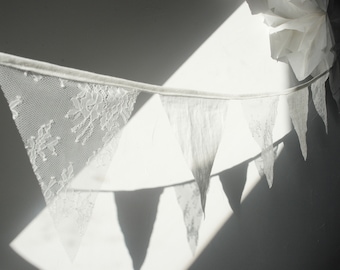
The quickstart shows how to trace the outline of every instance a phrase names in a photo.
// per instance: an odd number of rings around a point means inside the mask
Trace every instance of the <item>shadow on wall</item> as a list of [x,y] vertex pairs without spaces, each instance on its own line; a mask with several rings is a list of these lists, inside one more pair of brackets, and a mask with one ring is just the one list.
[[185,1],[125,0],[104,1],[100,4],[90,0],[83,1],[66,1],[31,3],[24,1],[7,1],[3,3],[0,13],[0,30],[1,36],[0,51],[21,56],[94,72],[133,80],[162,85],[188,58],[245,0],[238,0],[229,1],[221,0],[189,0]]
[[[243,1],[227,1],[223,0],[157,1],[118,0],[96,5],[94,1],[59,1],[34,4],[24,1],[7,1],[0,9],[0,30],[1,36],[0,51],[71,67],[124,78],[158,84],[164,83],[169,77]],[[333,101],[328,97],[329,121],[329,135],[325,136],[322,122],[316,114],[312,104],[310,107],[308,137],[309,156],[307,162],[303,162],[295,131],[284,137],[285,148],[275,163],[275,176],[273,189],[269,189],[264,178],[240,206],[239,202],[245,182],[247,163],[243,163],[223,173],[223,185],[235,214],[224,226],[215,238],[190,269],[339,269],[340,237],[340,185],[339,154],[340,122]],[[45,206],[39,186],[34,176],[21,140],[12,120],[5,100],[1,93],[0,102],[1,116],[0,120],[1,130],[0,135],[1,151],[0,212],[1,218],[0,239],[1,269],[34,269],[10,249],[8,245]],[[119,221],[125,232],[125,239],[137,269],[143,261],[149,238],[135,233],[140,231],[126,225],[131,224],[130,219],[139,216],[129,210],[123,211],[127,201],[139,201],[148,196],[150,208],[137,211],[149,211],[150,219],[145,225],[145,234],[151,234],[161,189],[156,189],[151,197],[147,190],[116,194],[116,202],[119,207]],[[140,95],[139,107],[148,99],[148,95]],[[134,241],[138,241],[140,245],[134,245]]]
[[[323,123],[310,101],[307,139],[308,143],[308,158],[306,162],[303,160],[295,131],[290,132],[283,140],[284,147],[275,164],[275,176],[273,188],[269,189],[266,180],[262,179],[241,205],[240,200],[246,177],[247,161],[222,173],[222,183],[235,214],[229,219],[190,269],[253,269],[257,270],[276,269],[318,270],[325,269],[340,269],[340,203],[340,172],[339,168],[340,158],[338,154],[340,149],[340,121],[335,103],[328,93],[327,101],[328,105],[329,135],[325,134]],[[8,244],[44,206],[42,197],[33,175],[27,175],[27,181],[22,182],[22,175],[17,166],[20,162],[21,169],[29,171],[30,165],[23,153],[17,157],[12,155],[13,151],[20,153],[25,151],[22,146],[9,140],[3,150],[9,158],[3,161],[6,165],[2,170],[4,177],[1,182],[1,190],[9,191],[1,195],[1,213],[2,217],[1,244]],[[130,253],[134,258],[134,268],[138,270],[144,259],[157,210],[157,206],[162,189],[157,189],[115,193],[119,219]],[[7,260],[1,260],[2,269],[34,269],[6,246],[2,246],[2,254]],[[143,229],[127,225],[141,224],[134,221],[141,215],[150,217],[142,221]],[[16,134],[12,125],[12,133]],[[139,215],[130,210],[138,211]],[[143,203],[147,199],[148,203]]]
[[[104,1],[99,4],[91,0],[77,1],[30,2],[13,0],[1,2],[0,17],[0,32],[1,36],[0,51],[37,60],[108,75],[162,85],[172,74],[245,0],[228,1],[222,0],[192,0],[184,1],[126,0]],[[39,186],[32,171],[25,149],[13,121],[5,99],[1,92],[0,97],[0,120],[1,130],[0,134],[1,164],[0,188],[1,192],[0,201],[0,269],[13,270],[23,269],[27,270],[36,269],[27,263],[9,248],[9,244],[45,206]],[[135,108],[135,112],[142,106],[150,95],[140,95]],[[140,251],[129,251],[136,254],[138,267],[138,258],[143,256],[144,248],[142,243]]]
[[156,219],[158,206],[160,197],[163,191],[163,188],[156,188],[150,189],[132,191],[124,191],[114,192],[114,197],[117,209],[117,215],[122,232],[124,236],[125,242],[133,262],[133,266],[136,270],[141,268],[145,259],[154,224]]
[[[293,131],[284,138],[284,147],[282,152],[275,163],[274,182],[273,188],[269,190],[265,178],[261,180],[241,205],[238,205],[240,196],[233,198],[229,197],[235,213],[224,225],[212,241],[192,266],[190,270],[211,269],[236,269],[267,270],[271,269],[284,270],[288,269],[305,270],[340,269],[340,172],[339,168],[340,160],[340,121],[336,106],[328,91],[328,105],[329,135],[325,134],[323,122],[316,112],[313,104],[310,101],[307,139],[308,143],[308,157],[306,163],[302,158],[296,133]],[[230,176],[234,174],[241,183],[233,183],[236,190],[244,184],[246,171],[247,167],[247,161],[226,173]]]
[[[301,153],[296,131],[292,131],[281,140],[284,144],[283,150],[275,162],[274,184],[272,189],[268,188],[267,181],[263,178],[244,201],[240,203],[246,180],[248,164],[253,158],[219,174],[226,195],[233,210],[234,214],[224,225],[212,241],[191,267],[192,270],[209,269],[249,269],[254,270],[288,269],[305,270],[340,269],[340,202],[340,172],[339,168],[340,160],[339,152],[340,148],[340,120],[335,103],[328,88],[327,95],[329,130],[329,135],[325,133],[324,125],[316,110],[311,99],[309,103],[308,131],[307,135],[308,145],[308,158],[305,162]],[[118,213],[120,206],[131,205],[131,210],[142,201],[147,202],[138,208],[139,215],[132,212],[124,212],[121,207],[120,221],[127,245],[134,262],[135,269],[139,269],[144,260],[155,218],[156,208],[162,189],[153,189],[115,194]],[[150,217],[143,221],[143,229],[137,231],[126,225],[136,222],[141,214]],[[140,238],[139,245],[134,243]]]

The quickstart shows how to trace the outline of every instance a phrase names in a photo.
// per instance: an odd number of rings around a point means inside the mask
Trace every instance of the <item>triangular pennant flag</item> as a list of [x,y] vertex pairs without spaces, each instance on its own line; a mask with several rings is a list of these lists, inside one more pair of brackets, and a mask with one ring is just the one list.
[[156,220],[158,206],[161,195],[163,191],[163,188],[153,188],[155,189],[150,189],[131,191],[124,191],[114,192],[114,197],[117,209],[118,220],[125,240],[126,245],[132,258],[134,269],[139,270],[143,264],[146,256],[155,220]]
[[[261,155],[255,159],[255,164],[260,176],[263,177],[264,175],[264,162],[262,157]],[[277,147],[273,147],[274,153],[274,159],[276,159],[277,155],[277,151],[278,147],[276,146]]]
[[161,96],[162,103],[167,114],[171,125],[179,142],[186,161],[191,170],[200,190],[202,208],[204,212],[206,198],[206,194],[208,189],[211,171],[217,150],[223,133],[228,104],[228,100],[221,100],[198,98],[166,96]]
[[194,254],[197,246],[199,235],[199,230],[203,214],[200,202],[200,195],[198,187],[196,182],[192,182],[179,185],[174,187],[176,194],[178,202],[183,212],[183,217],[187,232],[187,237],[192,253]]
[[305,88],[293,93],[292,93],[287,96],[287,99],[290,117],[291,117],[294,128],[298,136],[299,141],[302,154],[306,161],[307,155],[307,145],[306,136],[307,130],[308,108],[308,97],[309,95],[308,88]]
[[[119,132],[129,119],[139,92],[133,89],[68,80],[61,83],[60,78],[20,70],[0,65],[0,84],[8,103],[17,127],[26,148],[28,156],[49,210],[63,244],[71,260],[75,257],[90,218],[96,197],[96,192],[91,192],[91,189],[97,190],[105,179],[105,175],[119,137]],[[88,187],[88,190],[80,191],[76,189],[76,182],[90,182],[89,179],[95,179],[94,185]]]
[[327,109],[326,106],[326,95],[325,82],[327,81],[328,77],[328,73],[327,73],[313,83],[311,85],[312,98],[315,106],[315,108],[318,113],[322,119],[324,123],[326,131],[327,134],[328,132]]
[[277,113],[277,109],[279,97],[275,96],[273,97],[268,97],[259,99],[247,100],[242,101],[243,110],[251,132],[253,137],[260,147],[262,151],[261,153],[261,157],[263,161],[263,171],[266,176],[269,187],[271,187],[273,183],[273,170],[275,158],[273,147],[273,143],[272,134],[275,123]]

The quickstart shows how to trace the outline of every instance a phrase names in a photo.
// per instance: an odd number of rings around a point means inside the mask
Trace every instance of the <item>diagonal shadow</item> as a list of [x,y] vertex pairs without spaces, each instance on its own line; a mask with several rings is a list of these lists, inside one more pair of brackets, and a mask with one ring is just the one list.
[[[91,0],[69,1],[57,1],[29,3],[28,1],[7,1],[2,3],[0,13],[0,30],[1,36],[0,51],[20,56],[93,72],[144,82],[162,85],[186,60],[245,0],[228,1],[222,0],[157,1],[153,0],[104,1],[99,4]],[[1,266],[5,269],[35,269],[10,249],[8,245],[18,234],[45,206],[41,192],[31,168],[22,142],[13,122],[5,99],[1,93],[0,97],[1,129],[0,135],[1,163],[1,199],[0,214],[2,218],[1,227],[1,244],[0,251],[7,260],[1,260]],[[140,94],[134,112],[134,115],[151,96],[147,94]]]
[[261,180],[242,204],[242,210],[239,215],[233,215],[224,225],[190,269],[194,270],[205,269],[259,269],[263,270],[276,269],[280,270],[289,269],[301,270],[306,269],[316,270],[327,269],[340,269],[340,230],[340,174],[339,170],[340,158],[339,154],[340,144],[339,138],[340,134],[339,118],[335,102],[330,96],[329,91],[327,96],[329,121],[329,135],[325,135],[325,130],[321,118],[317,116],[314,107],[310,106],[310,116],[308,120],[308,157],[306,163],[302,158],[296,133],[292,132],[284,138],[285,146],[275,164],[275,176],[273,188],[268,189],[265,179]]
[[[100,5],[94,1],[82,1],[60,1],[41,4],[33,4],[26,1],[7,1],[1,7],[0,32],[3,40],[0,44],[0,51],[42,61],[121,78],[162,85],[190,56],[245,0],[226,1],[222,0],[191,0],[157,1],[153,0],[103,1]],[[150,98],[150,94],[141,93],[135,106],[135,113]],[[16,20],[26,22],[23,24],[9,24]]]
[[[191,0],[157,1],[153,0],[103,1],[100,5],[92,0],[70,1],[61,1],[42,4],[34,4],[23,1],[8,1],[2,5],[0,31],[3,40],[0,44],[0,51],[34,59],[94,72],[123,78],[162,85],[189,57],[245,0],[228,1],[220,0]],[[9,24],[17,18],[26,23],[20,24]]]
[[163,191],[163,188],[155,188],[153,189],[149,189],[133,191],[120,191],[114,192],[114,199],[116,204],[119,224],[123,233],[125,242],[131,256],[133,263],[134,270],[139,270],[144,262],[157,213],[157,210],[160,197]]

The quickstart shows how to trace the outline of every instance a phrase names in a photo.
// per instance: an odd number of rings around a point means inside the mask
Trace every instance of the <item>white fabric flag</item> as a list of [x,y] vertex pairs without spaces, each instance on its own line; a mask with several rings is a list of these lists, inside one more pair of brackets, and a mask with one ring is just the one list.
[[209,185],[210,175],[217,150],[223,133],[225,120],[227,114],[228,100],[219,100],[199,98],[180,97],[170,96],[161,96],[162,103],[167,114],[171,125],[179,142],[186,161],[191,170],[200,190],[202,208],[204,212],[206,197],[206,193]]
[[57,77],[43,75],[0,66],[0,84],[7,100],[17,127],[26,148],[28,156],[49,210],[63,244],[70,258],[74,258],[78,250],[81,240],[91,216],[96,197],[96,192],[74,190],[73,183],[78,180],[86,181],[90,178],[96,178],[95,184],[91,188],[95,190],[99,188],[105,177],[108,166],[119,138],[119,132],[129,119],[139,92],[131,89],[99,84],[61,80]]
[[311,88],[312,96],[313,100],[316,110],[322,119],[325,125],[326,133],[328,133],[327,109],[326,106],[326,95],[325,82],[327,81],[329,74],[327,73],[313,83],[312,82]]
[[308,99],[309,95],[308,88],[303,89],[298,91],[290,94],[287,97],[289,112],[295,130],[298,136],[299,141],[302,154],[306,161],[307,155],[307,145],[306,136],[307,130],[308,108]]
[[279,97],[275,96],[276,97],[270,97],[258,99],[248,100],[243,100],[242,103],[244,113],[250,129],[251,133],[253,137],[260,147],[262,151],[261,153],[261,157],[263,161],[263,170],[260,165],[258,168],[260,174],[265,173],[269,187],[271,187],[273,183],[273,172],[275,157],[273,146],[273,141],[272,134],[275,123],[277,113],[277,109]]
[[201,222],[203,215],[202,209],[200,203],[200,195],[197,183],[195,182],[191,182],[180,185],[174,187],[176,194],[178,202],[183,212],[183,217],[187,232],[187,239],[191,249],[192,253],[194,254],[197,246],[199,235],[199,230]]

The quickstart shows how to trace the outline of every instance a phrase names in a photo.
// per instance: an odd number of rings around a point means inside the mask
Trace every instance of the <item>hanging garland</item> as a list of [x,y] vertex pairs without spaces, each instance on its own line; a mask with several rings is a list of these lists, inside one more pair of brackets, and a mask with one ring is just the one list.
[[[101,184],[105,179],[111,161],[119,142],[120,132],[129,120],[139,93],[148,92],[159,96],[187,165],[195,179],[194,183],[186,183],[175,188],[179,204],[182,208],[190,246],[193,252],[197,246],[199,228],[204,211],[212,168],[221,139],[225,131],[225,122],[228,112],[228,101],[233,100],[240,100],[252,136],[261,149],[260,161],[257,165],[260,173],[266,176],[270,188],[274,180],[273,169],[275,158],[272,134],[275,123],[279,99],[286,99],[291,119],[298,136],[303,157],[307,159],[307,145],[306,141],[309,89],[317,111],[323,120],[327,131],[327,115],[325,97],[325,84],[334,60],[332,36],[326,13],[327,5],[324,1],[279,1],[267,0],[268,8],[264,13],[265,22],[271,29],[270,40],[272,57],[280,61],[287,62],[292,68],[298,80],[304,82],[295,87],[280,91],[249,94],[226,94],[158,86],[95,74],[1,53],[0,58],[0,83],[25,146],[34,172],[40,185],[47,205],[63,242],[69,241],[71,231],[73,246],[67,251],[71,258],[75,256],[91,215],[96,196]],[[93,192],[81,192],[73,187],[73,183],[80,181],[88,181],[90,177],[98,179],[97,186],[93,186]]]

